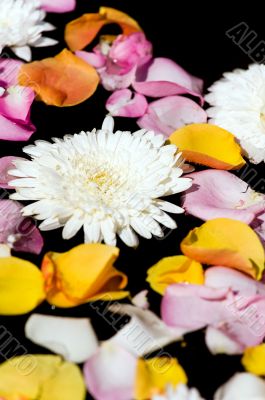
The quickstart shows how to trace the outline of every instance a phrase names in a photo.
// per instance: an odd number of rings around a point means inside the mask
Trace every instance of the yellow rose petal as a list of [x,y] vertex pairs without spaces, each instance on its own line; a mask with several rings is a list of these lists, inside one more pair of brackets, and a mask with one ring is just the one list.
[[45,298],[44,285],[43,277],[40,270],[33,264],[27,261],[14,257],[10,257],[6,258],[0,258],[0,314],[5,315],[17,315],[29,312],[39,305]]
[[150,285],[152,289],[162,295],[163,295],[167,287],[172,284],[177,283],[204,284],[204,275],[203,268],[201,264],[188,258],[188,257],[181,255],[176,256],[168,257],[162,259],[156,264],[150,268],[149,268],[147,272],[148,276],[146,280]]
[[224,218],[218,218],[206,222],[201,226],[190,231],[181,243],[181,250],[187,256],[203,264],[218,265],[234,268],[239,270],[257,279],[260,279],[264,268],[265,259],[263,246],[255,232],[246,224],[240,221]]
[[245,163],[245,162],[241,155],[241,148],[237,143],[234,136],[229,132],[217,126],[209,124],[191,124],[177,130],[169,137],[169,141],[177,146],[182,153],[184,158],[188,161],[208,166],[217,169],[228,170],[241,168]]
[[261,376],[265,375],[265,344],[262,344],[257,346],[248,348],[244,351],[244,354],[242,359],[242,363],[244,367],[248,372]]

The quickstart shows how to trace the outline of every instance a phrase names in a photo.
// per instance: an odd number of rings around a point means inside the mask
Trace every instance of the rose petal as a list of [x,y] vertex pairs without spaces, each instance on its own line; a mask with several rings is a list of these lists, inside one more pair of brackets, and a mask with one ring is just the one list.
[[265,344],[261,344],[259,345],[254,347],[250,347],[245,350],[242,360],[241,359],[242,364],[246,370],[247,371],[257,375],[264,376],[265,374]]
[[18,120],[22,123],[27,123],[29,120],[30,109],[34,99],[35,95],[32,89],[23,87],[17,85],[9,88],[8,92],[4,96],[0,97],[0,113],[7,118],[13,120]]
[[137,359],[130,353],[121,347],[114,344],[106,343],[101,345],[97,353],[88,359],[84,366],[84,372],[85,380],[88,392],[97,400],[131,400],[133,396],[134,383],[136,374]]
[[118,345],[126,349],[133,354],[139,357],[148,354],[182,338],[182,330],[168,327],[156,314],[149,310],[145,310],[128,304],[114,304],[109,307],[109,310],[120,315],[129,315],[131,318],[130,322],[128,323],[113,336],[108,342]]
[[205,339],[206,344],[210,352],[215,355],[217,354],[221,354],[234,355],[241,354],[244,350],[244,346],[242,346],[242,344],[237,342],[220,330],[209,326],[206,330]]
[[203,104],[203,98],[201,95],[203,83],[199,78],[194,77],[188,73],[171,59],[161,57],[153,59],[151,63],[138,70],[137,79],[133,84],[133,88],[140,93],[150,97],[157,97],[172,96],[182,94],[190,94],[199,97]]
[[43,260],[42,269],[45,279],[45,287],[47,295],[47,300],[58,307],[72,307],[90,301],[104,299],[107,295],[114,300],[126,297],[129,293],[122,290],[127,284],[127,276],[114,268],[113,263],[118,256],[119,250],[115,247],[94,243],[80,245],[65,253],[60,254],[51,252],[46,254]]
[[51,400],[83,400],[85,397],[85,388],[81,373],[79,369],[76,365],[62,361],[61,357],[50,355],[27,355],[14,357],[0,365],[0,396],[4,398],[21,400],[28,399]]
[[214,396],[214,400],[230,400],[234,399],[247,400],[262,400],[265,396],[265,383],[262,379],[257,377],[254,375],[247,373],[237,373],[218,389]]
[[193,125],[188,125],[176,131],[169,137],[169,141],[177,146],[182,153],[184,158],[188,161],[197,163],[208,166],[212,168],[228,170],[241,168],[245,163],[245,162],[241,155],[241,149],[235,140],[234,136],[229,132],[216,126],[207,124],[191,124]]
[[30,123],[29,122],[25,124],[21,123],[21,121],[13,120],[7,118],[0,114],[0,139],[2,140],[17,141],[27,141],[35,131],[36,130],[35,126]]
[[203,269],[201,264],[188,258],[184,256],[173,256],[161,259],[157,264],[148,269],[147,274],[148,275],[146,280],[150,283],[151,288],[160,294],[163,295],[165,291],[168,286],[174,283],[179,283],[204,284],[204,274]]
[[39,305],[45,298],[43,277],[39,269],[33,264],[27,261],[12,257],[0,259],[0,315],[17,315],[29,312]]
[[146,98],[142,95],[135,93],[134,95],[131,90],[127,89],[121,89],[123,90],[118,90],[113,93],[108,99],[106,104],[106,108],[112,116],[129,117],[133,118],[142,116],[146,111],[148,104]]
[[234,269],[216,266],[209,268],[205,271],[205,285],[214,288],[229,288],[240,295],[244,296],[254,296],[258,294],[265,296],[265,285],[262,283]]
[[140,127],[153,131],[158,134],[163,134],[168,137],[171,134],[177,129],[187,124],[196,123],[203,123],[207,121],[207,114],[200,106],[193,101],[191,99],[179,96],[169,96],[153,102],[149,104],[148,109],[144,116],[137,121],[137,123]]
[[248,224],[254,219],[256,215],[265,209],[265,196],[256,192],[249,188],[248,184],[232,174],[226,171],[210,170],[205,170],[188,175],[193,181],[192,187],[186,191],[183,197],[183,207],[187,213],[195,216],[203,220],[208,220],[216,218],[229,218],[239,220]]
[[73,51],[80,50],[84,49],[87,45],[91,43],[104,25],[112,23],[116,23],[122,28],[123,34],[128,35],[134,32],[141,31],[141,29],[137,22],[126,14],[122,12],[112,8],[106,7],[100,7],[99,13],[90,14],[86,14],[72,21],[66,25],[65,36],[65,40],[69,48]]
[[181,243],[181,250],[187,256],[203,264],[216,265],[220,265],[237,269],[246,273],[259,280],[264,269],[264,249],[258,237],[250,227],[241,221],[223,218],[206,221],[201,227],[193,229]]
[[67,318],[54,316],[50,316],[38,314],[33,314],[28,319],[25,326],[25,337],[38,345],[46,348],[53,352],[62,356],[68,361],[76,363],[81,363],[85,361],[97,351],[98,343],[95,333],[89,319],[85,318]]
[[137,400],[147,399],[151,399],[153,395],[165,392],[166,389],[169,383],[174,387],[182,383],[185,384],[187,383],[187,377],[185,372],[181,366],[178,362],[176,358],[168,357],[156,357],[145,360],[141,358],[138,362],[135,389],[135,394],[134,398]]
[[83,51],[77,51],[75,52],[76,56],[77,56],[85,61],[89,64],[98,69],[98,68],[102,68],[105,65],[106,61],[106,57],[100,53],[95,53]]
[[18,83],[18,77],[19,71],[20,69],[23,64],[24,63],[20,61],[7,58],[0,58],[1,83],[5,83],[7,87],[12,86],[16,86]]
[[76,0],[41,0],[41,7],[47,12],[61,13],[73,11],[76,7]]
[[87,63],[66,49],[53,58],[49,58],[31,63],[23,65],[20,71],[19,80],[20,84],[24,86],[28,86],[35,90],[35,91],[46,104],[60,106],[60,107],[77,105],[91,97],[97,87],[99,82],[99,78],[95,69]]

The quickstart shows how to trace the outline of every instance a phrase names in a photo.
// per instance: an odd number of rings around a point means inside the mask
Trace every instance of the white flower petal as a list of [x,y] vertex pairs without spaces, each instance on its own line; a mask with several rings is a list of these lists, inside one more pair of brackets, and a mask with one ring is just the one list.
[[13,46],[12,49],[16,56],[28,62],[30,62],[32,57],[32,55],[30,47],[26,45],[27,46],[20,46],[22,47],[17,46]]
[[264,380],[256,376],[249,373],[237,373],[223,385],[218,389],[214,396],[214,400],[263,400],[265,397],[265,384]]
[[62,356],[67,360],[76,363],[81,363],[85,361],[97,351],[98,347],[98,342],[96,336],[89,319],[83,318],[68,318],[53,316],[49,316],[37,314],[34,314],[29,317],[25,326],[25,332],[26,338],[39,345],[48,349],[53,352]]

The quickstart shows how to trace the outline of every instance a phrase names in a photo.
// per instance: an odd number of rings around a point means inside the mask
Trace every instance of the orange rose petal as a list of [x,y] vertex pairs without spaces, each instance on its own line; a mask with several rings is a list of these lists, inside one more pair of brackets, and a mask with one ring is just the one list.
[[93,41],[103,26],[112,23],[116,23],[122,28],[123,34],[128,35],[134,32],[141,31],[140,27],[135,20],[126,14],[120,11],[116,10],[112,8],[105,7],[101,7],[98,13],[85,14],[78,18],[72,21],[66,25],[65,34],[65,40],[69,48],[73,51],[82,50]]
[[70,52],[66,48],[53,58],[49,58],[22,65],[19,76],[19,82],[21,85],[31,87],[39,96],[42,101],[49,105],[53,105],[61,107],[77,105],[91,97],[98,85],[99,81],[99,77],[95,69],[87,63]]
[[192,162],[218,169],[225,170],[229,170],[241,168],[245,163],[245,162],[241,155],[241,149],[234,137],[231,133],[217,126],[209,124],[191,124],[179,129],[172,134],[169,138],[170,143],[175,144],[182,152],[183,156],[188,162]]

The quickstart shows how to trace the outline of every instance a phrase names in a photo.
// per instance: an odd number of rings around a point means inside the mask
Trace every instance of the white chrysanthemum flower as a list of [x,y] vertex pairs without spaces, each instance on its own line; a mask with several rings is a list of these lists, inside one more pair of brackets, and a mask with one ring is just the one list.
[[53,30],[55,27],[51,24],[44,21],[46,15],[45,11],[41,9],[41,5],[39,0],[0,0],[0,55],[5,47],[10,47],[17,56],[27,61],[31,61],[31,51],[30,46],[35,47],[41,47],[53,45],[57,43],[57,41],[50,38],[42,37],[42,32]]
[[134,133],[118,131],[113,134],[114,120],[109,115],[105,119],[101,130],[65,136],[64,139],[53,139],[54,143],[36,140],[35,145],[26,146],[23,151],[31,156],[31,160],[17,160],[15,164],[17,169],[8,172],[19,178],[9,182],[17,190],[10,198],[20,200],[37,200],[23,209],[23,214],[43,221],[39,228],[43,230],[52,230],[63,226],[63,238],[68,239],[74,236],[83,225],[86,242],[99,242],[103,240],[110,245],[116,245],[116,233],[128,246],[136,246],[138,242],[135,232],[148,239],[154,235],[162,237],[163,231],[159,223],[171,229],[176,228],[176,222],[164,212],[182,213],[184,209],[158,198],[184,191],[191,186],[191,179],[181,177],[181,153],[176,154],[177,148],[173,145],[164,145],[165,140],[162,135],[156,135],[143,129]]
[[153,396],[151,400],[203,400],[196,388],[189,389],[186,385],[182,384],[179,384],[175,389],[171,386],[168,387],[165,395],[157,395]]
[[261,64],[251,64],[247,70],[237,69],[229,73],[225,73],[223,78],[215,83],[209,89],[210,94],[206,95],[206,100],[212,107],[206,110],[210,118],[210,123],[212,123],[226,129],[235,135],[249,158],[254,163],[259,163],[265,160],[265,65]]

